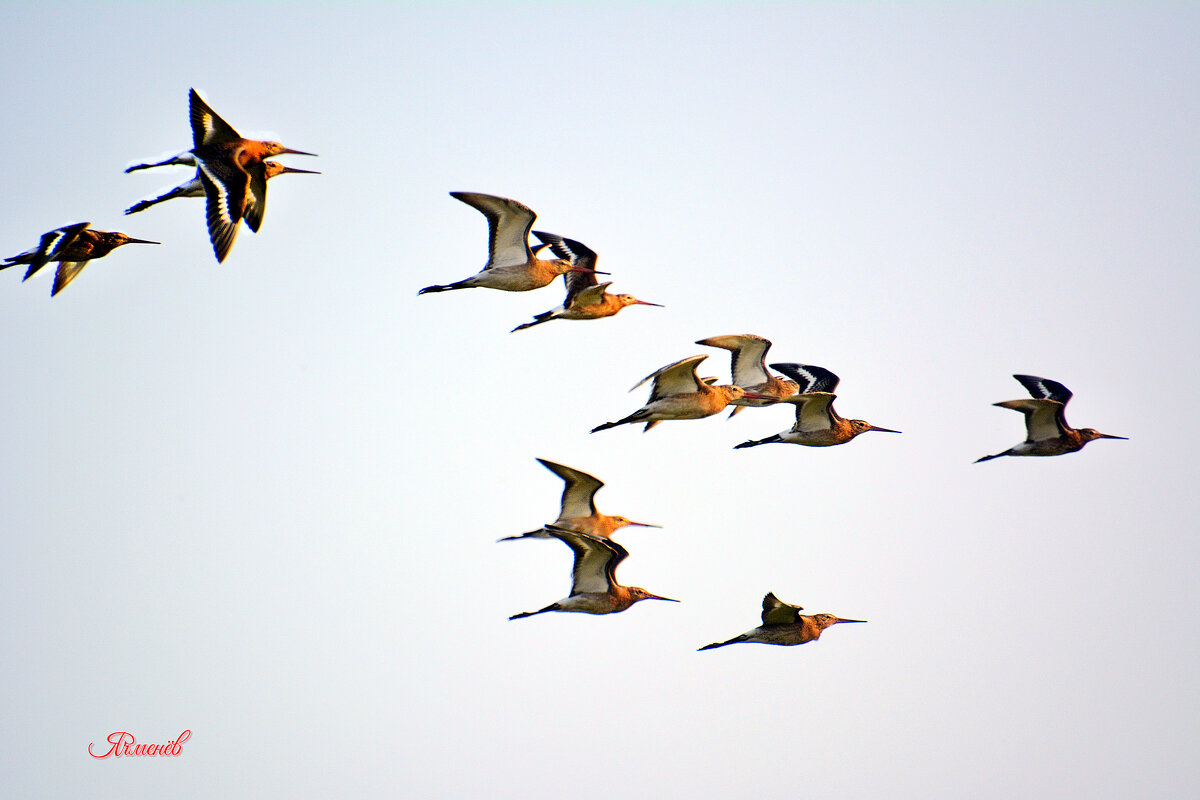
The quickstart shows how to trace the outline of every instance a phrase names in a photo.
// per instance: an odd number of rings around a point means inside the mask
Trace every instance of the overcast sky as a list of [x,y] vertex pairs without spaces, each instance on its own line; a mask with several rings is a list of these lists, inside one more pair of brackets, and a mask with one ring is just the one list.
[[[0,256],[29,249],[45,231],[80,220],[164,244],[129,246],[91,264],[53,300],[50,268],[23,284],[19,268],[0,272],[0,484],[1,709],[0,780],[15,797],[765,797],[848,798],[1185,797],[1200,794],[1200,651],[1196,480],[1200,218],[1200,6],[1192,4],[11,4],[3,7]],[[791,427],[792,406],[588,434],[646,402],[637,380],[669,362],[708,352],[700,373],[729,379],[729,355],[694,341],[745,332],[773,340],[769,360],[818,364],[841,375],[837,410],[904,434],[867,434],[840,448],[732,447]],[[538,212],[536,227],[585,242],[619,290],[666,307],[632,307],[613,319],[509,329],[562,302],[562,283],[522,295],[479,289],[417,297],[419,287],[467,278],[486,261],[486,221],[450,190],[512,196]],[[259,234],[243,230],[224,265],[214,261],[200,199],[178,199],[126,218],[122,209],[192,176],[184,167],[122,174],[127,165],[190,147],[189,86],[241,133],[321,155],[280,159],[323,174],[278,177]],[[619,532],[631,555],[617,577],[682,603],[645,602],[606,618],[562,613],[508,621],[566,595],[571,554],[559,541],[494,542],[555,519],[562,485],[537,456],[599,476],[599,509],[664,526]],[[1055,378],[1075,392],[1067,420],[1123,437],[1062,457],[971,462],[1023,440],[1022,416],[990,404],[1026,396],[1013,372]],[[756,626],[766,591],[809,610],[860,619],[798,649],[747,645],[695,652]],[[179,758],[90,758],[113,731],[162,744],[190,729]]]

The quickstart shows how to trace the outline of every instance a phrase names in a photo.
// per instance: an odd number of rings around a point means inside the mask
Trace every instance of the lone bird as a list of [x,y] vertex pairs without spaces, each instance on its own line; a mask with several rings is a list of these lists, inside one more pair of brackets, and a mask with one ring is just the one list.
[[[182,197],[204,197],[205,193],[200,173],[198,169],[194,178],[152,199],[142,200],[125,210],[126,215],[137,213],[164,201]],[[264,161],[265,177],[269,180],[281,174],[292,173],[321,174],[318,172],[290,167],[274,161]],[[251,195],[248,199],[243,217],[252,228],[256,232],[262,220],[262,212],[256,198]]]
[[759,643],[786,646],[804,644],[818,639],[824,629],[839,623],[862,623],[867,621],[840,618],[831,614],[803,615],[799,606],[783,603],[772,593],[767,593],[763,599],[762,626],[725,641],[712,643],[700,648],[701,651],[738,643]]
[[450,284],[426,286],[418,294],[479,287],[497,289],[504,291],[528,291],[546,286],[558,276],[568,272],[595,274],[593,270],[574,265],[567,259],[541,260],[531,250],[527,239],[537,214],[518,201],[486,194],[463,192],[450,192],[451,196],[475,208],[487,218],[489,226],[489,257],[484,269],[475,275]]
[[648,381],[653,380],[653,386],[649,400],[643,408],[618,421],[605,423],[592,429],[593,433],[623,424],[647,422],[643,430],[647,431],[663,420],[698,419],[716,414],[732,402],[747,396],[754,398],[759,396],[734,385],[715,386],[709,382],[717,379],[700,379],[696,373],[697,366],[708,356],[696,355],[663,367],[640,381],[630,391],[635,390]]
[[731,350],[732,383],[749,391],[762,395],[763,399],[743,398],[732,403],[734,407],[729,416],[730,419],[746,407],[758,407],[771,405],[797,393],[799,387],[797,382],[771,374],[765,365],[765,356],[772,343],[763,337],[751,334],[721,336],[698,340],[697,344]]
[[1068,426],[1064,415],[1065,406],[1074,394],[1063,385],[1055,381],[1034,376],[1017,374],[1012,376],[1029,391],[1033,399],[1023,399],[999,402],[995,406],[1016,410],[1024,414],[1027,433],[1026,441],[1000,453],[979,458],[975,464],[1003,456],[1055,456],[1080,450],[1089,442],[1096,439],[1125,439],[1129,438],[1101,433],[1092,428],[1074,429]]
[[509,620],[555,611],[605,614],[621,612],[640,600],[653,599],[675,602],[679,601],[653,594],[641,588],[623,586],[616,582],[615,569],[628,555],[627,550],[615,541],[573,531],[547,526],[544,530],[551,536],[559,539],[569,546],[574,553],[572,589],[569,596],[537,611],[520,613],[510,616]]
[[750,447],[770,443],[788,443],[809,446],[830,446],[843,444],[868,431],[901,433],[895,430],[878,427],[863,420],[842,418],[834,409],[832,404],[836,396],[833,392],[840,381],[837,375],[821,367],[789,363],[777,363],[770,366],[796,380],[800,388],[799,392],[780,401],[795,404],[796,422],[790,430],[759,440],[752,440],[736,445],[734,449]]
[[[563,480],[565,485],[561,500],[561,510],[552,527],[607,539],[617,530],[627,526],[662,527],[654,524],[636,522],[622,516],[602,514],[596,508],[594,501],[595,494],[605,484],[593,476],[573,468],[537,457],[538,462]],[[552,535],[545,528],[506,538],[500,541],[529,537],[547,538]]]
[[91,259],[103,257],[118,247],[131,243],[160,244],[152,241],[133,238],[124,233],[89,230],[90,222],[81,222],[50,231],[42,236],[37,247],[6,259],[0,266],[1,270],[19,264],[29,265],[23,281],[27,280],[49,262],[56,260],[59,264],[51,294],[56,295],[73,280]]
[[578,241],[560,237],[554,234],[534,231],[535,235],[550,247],[559,258],[568,260],[576,266],[592,270],[588,272],[578,273],[567,272],[564,277],[567,293],[563,304],[552,310],[535,315],[534,321],[517,326],[511,332],[527,328],[556,319],[581,320],[591,320],[615,315],[625,307],[637,304],[661,307],[661,304],[642,301],[629,294],[609,295],[606,290],[612,282],[598,284],[595,269],[597,254]]
[[267,170],[264,161],[271,156],[290,154],[315,156],[316,154],[288,148],[278,142],[245,139],[204,102],[194,89],[189,89],[190,115],[194,146],[191,150],[160,162],[136,164],[127,168],[126,172],[167,165],[195,166],[207,200],[207,222],[210,237],[218,263],[225,259],[236,237],[239,222],[244,216],[252,230],[257,231],[265,214]]

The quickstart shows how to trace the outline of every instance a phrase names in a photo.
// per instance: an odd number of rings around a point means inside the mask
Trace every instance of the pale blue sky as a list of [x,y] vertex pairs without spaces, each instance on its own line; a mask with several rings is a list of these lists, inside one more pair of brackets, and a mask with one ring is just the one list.
[[[0,779],[15,797],[763,797],[849,798],[1182,797],[1200,793],[1195,465],[1200,228],[1200,7],[1193,4],[637,4],[83,5],[3,6],[0,255],[24,251],[45,231],[78,220],[165,244],[115,251],[51,300],[49,276],[0,272],[4,391],[0,393],[0,608],[4,613]],[[587,431],[636,410],[647,391],[625,391],[655,368],[705,350],[695,339],[750,332],[772,339],[771,360],[820,364],[840,374],[838,410],[905,434],[868,434],[841,448],[732,447],[791,426],[789,405],[641,430]],[[525,295],[476,290],[417,297],[419,287],[469,276],[485,263],[486,222],[450,190],[513,196],[539,213],[536,227],[586,242],[620,290],[667,306],[628,309],[615,319],[508,330],[562,301],[560,284]],[[321,155],[287,162],[324,173],[274,180],[261,233],[243,231],[224,265],[212,259],[200,200],[178,200],[126,218],[124,207],[190,177],[182,168],[122,174],[125,165],[188,147],[187,89],[194,85],[237,130]],[[566,594],[571,553],[557,542],[494,542],[555,518],[561,485],[534,457],[565,463],[601,477],[600,510],[664,525],[618,535],[631,554],[618,577],[682,603],[644,603],[610,617],[561,614],[507,621]],[[1021,416],[989,404],[1025,395],[1012,372],[1056,378],[1076,392],[1067,419],[1129,438],[1059,458],[970,462],[1022,440]],[[799,648],[695,649],[754,627],[765,591],[811,610],[870,620]],[[161,743],[191,729],[182,758],[93,760],[86,746],[122,729]],[[728,379],[728,354],[713,349],[701,372]]]

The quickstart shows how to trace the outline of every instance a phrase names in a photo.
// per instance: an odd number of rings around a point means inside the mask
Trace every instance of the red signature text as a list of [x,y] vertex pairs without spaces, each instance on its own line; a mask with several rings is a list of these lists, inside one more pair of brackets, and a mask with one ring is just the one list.
[[104,759],[109,757],[136,756],[177,756],[181,754],[181,746],[191,735],[191,730],[185,730],[176,739],[164,744],[138,744],[134,736],[130,733],[125,731],[113,732],[106,738],[111,747],[101,755],[93,751],[93,743],[89,743],[88,752],[93,758]]

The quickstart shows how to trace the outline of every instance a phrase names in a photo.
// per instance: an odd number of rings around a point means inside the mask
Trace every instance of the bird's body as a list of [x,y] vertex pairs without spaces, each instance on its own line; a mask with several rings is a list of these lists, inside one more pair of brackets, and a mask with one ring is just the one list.
[[713,649],[736,643],[757,643],[786,646],[804,644],[818,639],[824,629],[839,623],[861,623],[866,621],[840,618],[830,614],[806,615],[799,613],[804,608],[781,602],[773,593],[768,593],[763,599],[762,626],[725,641],[712,643],[698,649],[703,650]]
[[560,258],[549,260],[539,259],[529,246],[528,235],[537,216],[531,209],[515,200],[480,193],[450,192],[451,196],[475,208],[487,218],[489,226],[489,259],[482,272],[451,284],[426,286],[418,294],[470,288],[487,288],[513,292],[528,291],[546,286],[560,275],[569,272],[592,272],[572,264],[569,259]]
[[640,381],[630,391],[635,390],[647,381],[654,381],[649,401],[644,407],[619,421],[606,423],[591,429],[593,433],[620,425],[643,422],[647,423],[644,430],[648,430],[661,421],[705,418],[718,413],[730,403],[748,394],[740,387],[731,385],[717,386],[699,378],[696,372],[697,365],[708,356],[696,355],[663,367]]
[[638,587],[625,587],[616,582],[615,569],[628,556],[628,552],[617,542],[583,533],[547,526],[544,530],[549,536],[561,540],[572,549],[574,556],[571,593],[566,597],[537,611],[520,613],[510,616],[510,620],[556,611],[595,614],[617,613],[642,600],[655,599],[678,602],[674,600],[656,595]]
[[[588,474],[570,467],[539,458],[538,462],[561,478],[565,484],[562,496],[560,513],[550,527],[589,535],[604,539],[610,538],[615,531],[627,526],[661,527],[653,524],[636,522],[622,516],[603,514],[596,509],[594,498],[597,491],[604,486],[603,482]],[[501,540],[530,537],[547,538],[553,535],[545,528]]]
[[[176,198],[187,197],[205,197],[205,191],[199,170],[196,175],[188,181],[164,193],[153,198],[141,201],[126,209],[125,215],[137,213],[159,203]],[[274,161],[264,161],[265,177],[269,180],[281,174],[290,173],[320,174],[312,171],[289,167]],[[262,215],[256,212],[256,199],[252,202],[248,201],[243,217],[246,221],[254,220],[256,225],[261,221]]]
[[744,397],[731,403],[734,407],[730,414],[730,419],[746,407],[758,407],[771,405],[797,393],[799,387],[796,381],[771,374],[766,368],[765,357],[772,343],[763,337],[751,334],[721,336],[698,340],[697,344],[731,350],[732,383],[762,397],[756,398]]
[[820,447],[843,444],[867,431],[900,432],[875,426],[863,420],[844,419],[833,409],[834,391],[840,379],[829,370],[811,365],[784,363],[770,366],[796,380],[800,388],[799,392],[780,401],[795,405],[796,421],[790,430],[759,440],[752,440],[736,445],[735,449],[750,447],[770,443],[786,443]]
[[978,458],[977,463],[1005,456],[1054,456],[1081,450],[1087,443],[1096,439],[1126,439],[1127,437],[1108,435],[1091,428],[1073,429],[1067,424],[1065,418],[1065,406],[1073,395],[1063,384],[1051,380],[1028,375],[1013,375],[1030,393],[1033,398],[998,402],[993,405],[1018,411],[1024,414],[1027,432],[1027,437],[1025,441],[1003,452]]
[[569,272],[564,275],[567,291],[566,299],[560,307],[535,315],[534,321],[517,326],[513,332],[557,319],[578,320],[593,320],[615,315],[624,308],[635,304],[656,306],[660,304],[642,301],[629,294],[610,295],[606,291],[612,282],[598,283],[595,270],[597,254],[579,242],[548,233],[535,231],[535,235],[551,248],[560,259],[565,259],[577,267],[587,268],[590,272]]
[[22,264],[29,265],[23,280],[27,280],[49,262],[59,262],[51,295],[55,295],[73,280],[90,260],[103,257],[118,247],[131,243],[159,244],[151,241],[132,238],[125,233],[89,230],[90,223],[84,222],[63,227],[47,233],[42,236],[37,247],[6,259],[0,269]]
[[244,139],[204,102],[193,88],[189,92],[190,118],[193,136],[193,149],[160,162],[136,164],[127,168],[126,172],[167,165],[195,166],[207,201],[207,220],[210,237],[218,263],[222,262],[228,254],[236,237],[240,220],[245,219],[252,230],[258,230],[265,212],[267,172],[264,162],[269,157],[284,154],[310,155],[314,154],[288,148],[277,142]]

